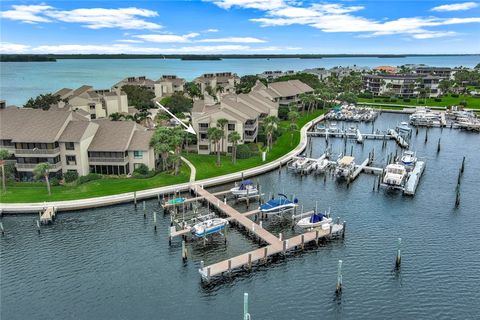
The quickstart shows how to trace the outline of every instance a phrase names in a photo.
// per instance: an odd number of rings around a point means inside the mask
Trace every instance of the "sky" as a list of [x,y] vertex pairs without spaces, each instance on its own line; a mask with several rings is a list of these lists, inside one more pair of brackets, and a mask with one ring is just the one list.
[[336,1],[258,0],[219,0],[163,1],[159,0],[75,1],[48,0],[42,1],[18,1],[2,0],[0,6],[0,53],[72,54],[76,53],[175,54],[219,54],[223,53],[250,54],[286,54],[303,53],[336,54],[342,53],[353,54],[383,53],[400,54],[480,54],[480,1],[391,0],[377,1],[340,0]]

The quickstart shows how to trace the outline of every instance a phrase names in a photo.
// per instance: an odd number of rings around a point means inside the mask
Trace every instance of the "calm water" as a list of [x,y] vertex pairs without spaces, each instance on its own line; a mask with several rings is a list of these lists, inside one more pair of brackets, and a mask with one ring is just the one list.
[[56,62],[0,63],[1,82],[0,87],[0,99],[6,100],[9,104],[22,105],[30,98],[42,93],[53,92],[63,87],[76,88],[84,84],[88,84],[98,88],[108,88],[125,77],[135,75],[145,75],[152,79],[157,79],[163,74],[174,74],[186,79],[191,80],[203,73],[229,71],[235,72],[240,75],[261,73],[266,70],[302,70],[306,68],[322,67],[329,68],[336,66],[347,66],[352,65],[373,67],[381,65],[424,64],[435,66],[446,66],[451,67],[458,66],[473,67],[480,62],[480,56],[433,56],[429,57],[381,58],[363,58],[357,57],[351,58],[299,59],[227,59],[219,61],[191,61],[152,59],[128,60],[81,60],[60,60]]
[[[167,238],[168,216],[159,215],[159,232],[154,234],[150,212],[158,209],[155,199],[147,202],[148,219],[144,221],[141,209],[136,212],[131,204],[60,214],[54,225],[43,227],[40,236],[36,232],[34,221],[37,216],[5,216],[2,221],[8,233],[1,239],[1,319],[213,319],[242,318],[243,292],[250,293],[250,310],[254,319],[477,319],[480,312],[480,265],[480,216],[478,194],[480,187],[480,162],[475,160],[480,149],[480,136],[456,130],[429,129],[429,143],[424,143],[425,129],[412,139],[418,155],[428,162],[415,198],[405,197],[395,192],[371,192],[375,177],[363,173],[347,190],[347,185],[328,179],[324,185],[323,177],[306,176],[302,178],[284,171],[280,174],[276,171],[257,177],[265,192],[295,193],[308,210],[318,201],[320,209],[330,207],[334,216],[340,216],[348,222],[346,238],[289,257],[212,287],[202,287],[198,270],[201,259],[210,264],[256,248],[258,244],[232,228],[229,233],[227,246],[220,238],[204,246],[200,243],[189,243],[189,262],[184,266],[181,260],[181,243],[176,239],[169,248]],[[383,163],[388,152],[394,152],[395,146],[392,142],[382,151],[380,141],[366,141],[364,147],[354,144],[354,155],[361,160],[375,147],[376,163]],[[454,209],[456,178],[463,154],[468,157],[462,183],[461,207]],[[344,291],[340,301],[335,299],[336,264],[339,259],[344,260]],[[397,237],[403,237],[403,255],[401,272],[398,276],[393,270]],[[405,116],[383,114],[375,126],[378,130],[393,126]],[[266,227],[273,233],[291,233],[289,224],[270,220]],[[324,138],[313,138],[312,155],[319,156],[324,150]],[[341,152],[344,144],[338,139],[332,151]],[[436,146],[440,133],[442,150],[437,156]],[[362,130],[371,130],[368,124]]]

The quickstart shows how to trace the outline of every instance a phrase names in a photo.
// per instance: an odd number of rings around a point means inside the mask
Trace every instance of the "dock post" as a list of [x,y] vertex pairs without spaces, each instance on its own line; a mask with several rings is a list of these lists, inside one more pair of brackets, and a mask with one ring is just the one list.
[[228,262],[228,272],[231,273],[231,259],[229,259]]
[[463,156],[463,158],[461,168],[461,172],[463,175],[465,164],[465,156]]
[[318,246],[319,240],[319,230],[316,230],[315,235],[315,241],[317,246]]
[[158,193],[157,196],[157,202],[160,207],[161,202],[160,197],[160,193]]
[[186,240],[182,240],[182,258],[183,262],[186,262],[187,260],[187,251],[185,241]]
[[4,235],[4,227],[2,222],[0,220],[0,228],[2,236]]
[[395,269],[398,271],[400,269],[401,261],[401,243],[402,239],[400,238],[398,238],[398,242],[397,253],[395,263]]
[[353,156],[353,144],[351,147],[351,151],[350,149],[351,153],[350,151],[350,156]]
[[304,248],[304,243],[305,245],[304,241],[305,242],[304,238],[304,234],[302,234],[301,237],[301,245],[302,251]]
[[346,222],[347,221],[343,221],[342,236],[342,238],[345,238]]
[[264,247],[264,261],[265,265],[267,263],[268,255],[268,247]]
[[252,255],[250,252],[248,255],[248,269],[251,270],[252,266]]
[[40,226],[40,222],[41,221],[37,220],[36,219],[37,231],[39,235],[41,233]]
[[263,221],[260,221],[259,224],[259,225],[262,230],[263,226]]
[[134,197],[134,204],[136,210],[137,207],[137,197],[136,190],[133,195]]
[[460,203],[460,191],[458,187],[457,188],[456,194],[455,207],[458,207]]
[[331,238],[333,234],[333,226],[331,223],[329,226],[329,237]]
[[437,153],[439,153],[441,148],[441,138],[439,138],[437,146]]
[[375,178],[373,184],[373,190],[371,191],[375,191],[375,185],[377,184],[376,179],[378,178]]
[[338,263],[337,277],[336,290],[336,295],[341,294],[342,290],[342,281],[343,283],[342,274],[342,260],[339,260]]
[[157,220],[156,213],[154,210],[153,214],[154,228],[155,233],[157,230]]
[[143,214],[145,220],[146,218],[146,204],[144,200],[143,202]]
[[287,248],[287,244],[286,240],[283,240],[283,253],[285,254]]
[[428,141],[428,127],[427,127],[425,135],[425,138],[424,143],[427,143]]
[[244,313],[243,320],[251,320],[251,317],[249,313],[248,312],[248,293],[244,293]]

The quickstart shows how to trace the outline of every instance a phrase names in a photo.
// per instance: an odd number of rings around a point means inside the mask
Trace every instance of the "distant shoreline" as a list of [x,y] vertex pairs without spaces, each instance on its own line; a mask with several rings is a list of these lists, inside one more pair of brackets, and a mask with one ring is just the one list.
[[451,56],[480,56],[480,54],[218,54],[214,55],[176,54],[163,55],[159,54],[37,54],[0,54],[0,62],[54,62],[58,60],[71,59],[174,59],[187,60],[210,61],[216,61],[226,59],[306,59],[350,58],[395,58],[418,57]]

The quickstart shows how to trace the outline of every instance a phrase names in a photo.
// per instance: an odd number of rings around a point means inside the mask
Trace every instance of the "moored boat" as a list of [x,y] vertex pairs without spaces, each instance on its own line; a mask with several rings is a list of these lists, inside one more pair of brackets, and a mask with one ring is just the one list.
[[398,188],[403,188],[407,175],[407,171],[405,167],[401,164],[396,163],[398,164],[390,164],[386,167],[384,176],[382,182],[385,187]]
[[234,196],[239,196],[256,195],[258,194],[258,190],[257,188],[251,180],[245,180],[240,183],[240,185],[235,187],[231,189],[230,190]]
[[415,164],[417,160],[416,153],[410,150],[408,150],[403,152],[402,156],[400,161],[402,165],[410,167],[413,167]]
[[213,218],[198,223],[193,226],[190,231],[194,236],[201,237],[212,234],[217,233],[224,229],[228,225],[228,221],[226,219],[220,218]]
[[335,171],[335,175],[339,178],[343,178],[348,179],[353,173],[355,169],[355,166],[354,157],[349,156],[345,156],[343,157],[337,161],[337,163]]
[[330,224],[332,222],[332,218],[327,217],[325,214],[319,213],[314,213],[314,214],[308,217],[302,219],[297,222],[297,226],[303,228],[313,228],[321,226],[326,224]]
[[290,211],[294,209],[297,205],[298,200],[296,198],[292,201],[289,200],[285,195],[281,194],[278,195],[281,197],[275,198],[274,198],[263,204],[259,207],[259,211],[266,214],[275,214],[287,211]]

